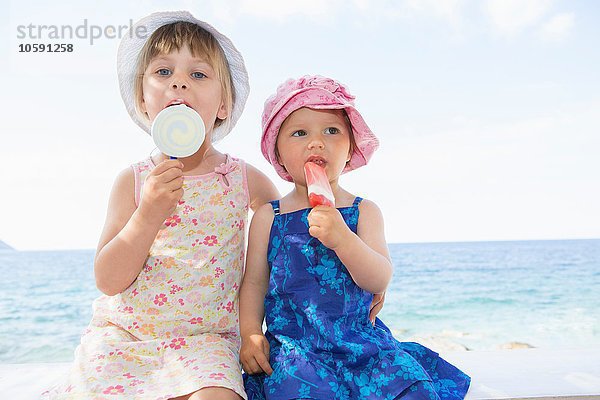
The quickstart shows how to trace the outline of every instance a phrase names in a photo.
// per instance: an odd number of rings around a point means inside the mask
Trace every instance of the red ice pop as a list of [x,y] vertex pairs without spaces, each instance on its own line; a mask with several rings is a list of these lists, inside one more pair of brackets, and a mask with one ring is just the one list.
[[335,199],[324,168],[313,162],[306,162],[304,168],[307,186],[309,201],[312,207],[319,205],[323,205],[333,207],[335,207]]

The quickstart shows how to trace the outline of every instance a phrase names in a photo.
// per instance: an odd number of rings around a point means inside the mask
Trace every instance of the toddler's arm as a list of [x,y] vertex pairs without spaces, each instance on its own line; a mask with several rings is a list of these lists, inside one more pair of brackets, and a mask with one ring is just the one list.
[[380,293],[384,292],[391,278],[392,272],[392,265],[384,234],[384,224],[381,212],[374,202],[364,200],[359,204],[360,212],[356,235],[347,226],[338,210],[332,207],[318,206],[313,209],[308,217],[310,225],[309,231],[312,236],[316,237],[326,246],[335,251],[337,255],[347,268],[355,282],[363,289],[372,293]]
[[162,224],[175,208],[183,193],[182,163],[177,160],[167,160],[158,165],[147,177],[140,206],[136,208],[135,199],[134,175],[131,167],[125,170],[117,177],[111,193],[105,225],[98,244],[94,266],[97,288],[107,295],[114,295],[123,291],[135,281],[144,264],[151,246]]
[[273,218],[273,212],[270,204],[266,204],[257,210],[253,217],[250,227],[248,241],[248,250],[246,260],[246,267],[240,294],[240,330],[242,341],[242,345],[240,353],[240,359],[245,371],[251,374],[264,372],[270,375],[272,371],[269,361],[269,344],[261,329],[264,317],[264,299],[268,288],[269,276],[269,270],[267,259],[268,242]]

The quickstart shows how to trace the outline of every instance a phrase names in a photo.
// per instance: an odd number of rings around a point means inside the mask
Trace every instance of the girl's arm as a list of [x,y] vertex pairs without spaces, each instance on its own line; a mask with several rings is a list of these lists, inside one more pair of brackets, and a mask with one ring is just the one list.
[[163,222],[175,208],[183,193],[181,162],[177,160],[168,160],[158,165],[148,176],[145,185],[143,197],[140,202],[140,206],[136,208],[134,189],[134,174],[131,168],[122,171],[115,181],[110,197],[105,225],[98,244],[94,265],[95,276],[98,289],[109,296],[121,293],[134,282],[143,267],[150,248]]
[[319,206],[313,209],[309,215],[309,223],[316,226],[309,227],[309,232],[316,237],[326,246],[335,251],[342,262],[347,268],[356,284],[363,289],[372,293],[383,293],[392,277],[392,265],[384,233],[384,222],[381,212],[375,203],[364,199],[359,205],[360,211],[356,235],[347,226],[338,210],[331,207]]
[[265,371],[269,375],[273,372],[269,362],[269,344],[262,332],[262,325],[264,318],[264,301],[269,281],[269,269],[267,261],[267,252],[271,226],[273,219],[273,212],[270,204],[266,204],[257,210],[252,219],[249,231],[248,246],[245,271],[240,293],[240,330],[242,341],[242,345],[240,353],[240,359],[246,372],[252,374]]
[[246,164],[247,178],[249,188],[250,204],[251,209],[256,212],[263,205],[270,201],[278,199],[281,197],[279,192],[269,178],[253,166]]

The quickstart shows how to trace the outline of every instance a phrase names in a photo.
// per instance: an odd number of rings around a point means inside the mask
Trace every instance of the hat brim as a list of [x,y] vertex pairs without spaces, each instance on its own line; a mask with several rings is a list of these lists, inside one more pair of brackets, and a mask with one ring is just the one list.
[[170,11],[154,13],[142,19],[132,26],[130,30],[122,38],[117,55],[117,72],[121,95],[127,110],[133,121],[150,135],[151,124],[135,106],[135,83],[140,54],[149,37],[160,27],[169,24],[182,21],[196,24],[213,35],[222,48],[228,63],[233,84],[234,96],[234,103],[230,115],[224,120],[222,124],[214,128],[211,137],[212,142],[217,142],[228,134],[233,128],[239,119],[242,113],[249,94],[249,79],[242,55],[235,47],[229,38],[222,34],[209,24],[194,17],[188,11]]

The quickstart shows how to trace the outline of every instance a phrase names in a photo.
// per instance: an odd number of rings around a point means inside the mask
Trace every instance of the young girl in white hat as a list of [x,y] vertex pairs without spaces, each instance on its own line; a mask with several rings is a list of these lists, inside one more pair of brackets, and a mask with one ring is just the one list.
[[238,293],[243,271],[246,221],[249,208],[254,209],[280,196],[272,183],[261,173],[241,160],[219,152],[212,144],[229,133],[242,113],[248,94],[248,78],[242,57],[229,40],[209,25],[186,12],[159,12],[140,20],[123,39],[118,52],[118,71],[121,93],[128,111],[135,122],[147,132],[158,113],[170,105],[185,104],[199,113],[205,125],[206,137],[200,149],[188,157],[175,159],[159,154],[133,165],[118,175],[111,194],[105,226],[100,238],[94,265],[97,286],[105,295],[95,301],[93,317],[75,353],[75,361],[67,383],[46,393],[51,399],[235,399],[246,398],[239,363]]
[[[429,349],[415,343],[399,343],[380,320],[369,322],[370,307],[374,294],[384,292],[391,278],[392,266],[385,239],[381,212],[375,204],[347,192],[337,183],[341,174],[366,165],[379,143],[354,105],[354,99],[345,86],[334,80],[318,76],[305,76],[281,84],[276,93],[266,101],[262,121],[262,152],[282,178],[294,183],[294,189],[286,196],[263,206],[254,215],[250,229],[246,270],[240,296],[240,319],[242,340],[241,361],[247,374],[246,389],[249,399],[462,399],[468,390],[470,378]],[[308,161],[323,166],[334,195],[336,208],[322,205],[310,208],[307,184],[303,167]],[[266,315],[267,332],[263,335],[262,324]]]

